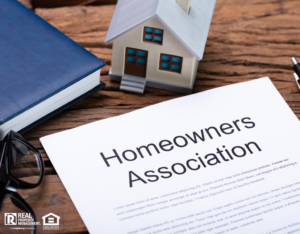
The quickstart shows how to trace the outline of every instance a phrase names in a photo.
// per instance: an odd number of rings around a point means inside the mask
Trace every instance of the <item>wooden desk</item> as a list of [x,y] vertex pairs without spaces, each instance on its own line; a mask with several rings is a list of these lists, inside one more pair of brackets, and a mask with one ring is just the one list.
[[[291,60],[291,56],[300,56],[300,18],[299,13],[300,1],[290,0],[279,1],[265,0],[218,0],[216,6],[205,51],[204,59],[200,62],[193,93],[266,76],[270,77],[275,85],[296,115],[300,118],[300,92],[294,80]],[[40,137],[76,127],[95,121],[119,115],[167,100],[182,96],[183,94],[146,87],[144,95],[123,92],[119,90],[120,83],[108,80],[108,73],[111,64],[112,44],[107,45],[103,42],[116,5],[77,5],[65,7],[45,8],[32,8],[36,13],[71,38],[106,62],[107,66],[101,70],[101,80],[105,82],[107,86],[104,91],[100,91],[30,131],[23,136],[42,152],[46,166],[46,175],[42,185],[37,189],[19,192],[35,210],[42,209],[53,213],[57,209],[64,209],[64,231],[54,233],[88,233],[86,228],[47,156],[39,140]],[[59,2],[60,6],[64,1],[68,4],[79,4],[83,2],[95,2],[99,4],[100,1],[60,0],[51,2]],[[34,0],[33,7],[38,6],[41,0]]]

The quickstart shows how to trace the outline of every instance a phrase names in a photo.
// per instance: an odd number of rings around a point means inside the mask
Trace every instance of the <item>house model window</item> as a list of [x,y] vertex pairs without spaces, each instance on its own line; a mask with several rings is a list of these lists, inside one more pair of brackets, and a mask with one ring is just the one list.
[[163,41],[163,31],[164,30],[155,28],[149,27],[144,27],[144,31],[143,40],[144,41],[152,42],[162,45]]
[[146,60],[147,52],[142,50],[138,50],[131,48],[126,48],[126,52],[127,62],[135,63],[139,64],[144,65],[146,64]]
[[165,54],[161,54],[160,57],[160,64],[159,69],[162,70],[174,72],[181,73],[182,68],[182,64],[183,58],[181,57],[176,56],[172,55]]

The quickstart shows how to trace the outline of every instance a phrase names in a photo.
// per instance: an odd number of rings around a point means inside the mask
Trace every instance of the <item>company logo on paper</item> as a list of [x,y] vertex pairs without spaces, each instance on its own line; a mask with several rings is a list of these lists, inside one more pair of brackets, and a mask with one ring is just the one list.
[[43,230],[59,230],[59,224],[60,216],[56,215],[52,213],[50,213],[42,217],[43,221]]
[[17,225],[17,213],[5,213],[5,218],[4,216],[5,220],[5,225]]

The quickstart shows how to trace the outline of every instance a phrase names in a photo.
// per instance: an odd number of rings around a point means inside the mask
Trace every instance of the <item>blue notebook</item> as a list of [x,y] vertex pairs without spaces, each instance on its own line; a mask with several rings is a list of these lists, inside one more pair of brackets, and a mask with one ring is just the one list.
[[100,82],[100,70],[105,64],[104,62],[92,54],[76,43],[21,4],[15,0],[1,0],[0,17],[0,133],[0,139],[11,129],[22,133],[92,93],[104,87],[104,83]]

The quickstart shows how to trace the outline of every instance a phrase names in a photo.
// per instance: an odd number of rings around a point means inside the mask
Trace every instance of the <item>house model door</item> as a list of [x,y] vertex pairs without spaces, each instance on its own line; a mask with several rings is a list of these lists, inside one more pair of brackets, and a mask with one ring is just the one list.
[[148,55],[148,51],[132,48],[126,48],[125,59],[125,70],[124,72],[125,74],[137,76],[145,78],[146,77],[147,59]]

